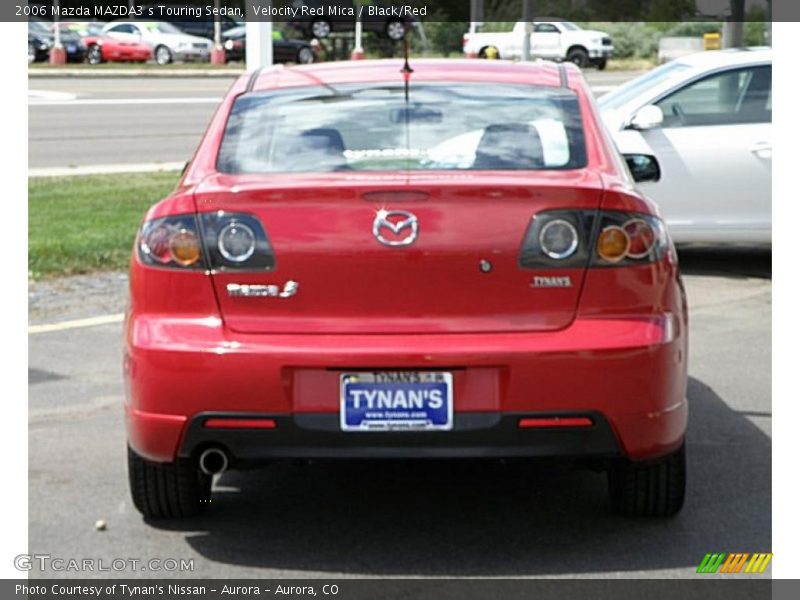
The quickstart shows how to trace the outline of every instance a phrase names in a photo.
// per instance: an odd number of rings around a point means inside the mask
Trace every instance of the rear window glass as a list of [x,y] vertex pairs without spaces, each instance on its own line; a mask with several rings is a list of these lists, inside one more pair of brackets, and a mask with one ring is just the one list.
[[229,117],[218,157],[218,170],[230,173],[325,172],[356,170],[523,170],[580,168],[586,165],[585,141],[577,96],[569,90],[521,85],[475,84],[417,84],[411,83],[407,99],[404,85],[317,86],[266,93],[246,94],[237,99]]

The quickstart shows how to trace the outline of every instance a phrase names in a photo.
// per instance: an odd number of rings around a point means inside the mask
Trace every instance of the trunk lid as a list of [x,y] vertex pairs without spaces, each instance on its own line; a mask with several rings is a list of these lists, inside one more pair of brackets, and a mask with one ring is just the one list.
[[[212,277],[224,322],[233,331],[259,333],[404,333],[552,331],[568,326],[574,318],[586,268],[533,270],[520,268],[518,260],[522,243],[533,214],[552,209],[597,209],[601,199],[600,177],[586,170],[497,175],[456,173],[292,175],[215,175],[199,186],[195,196],[198,212],[226,211],[252,214],[262,222],[274,250],[275,268],[268,272],[217,271]],[[288,282],[297,282],[297,293],[288,297],[246,297],[229,294],[228,285],[273,285],[283,290]],[[398,226],[408,215],[388,215],[387,220],[398,229],[380,222],[377,230],[383,242],[374,235],[378,211],[402,211],[417,218],[416,239],[408,243],[414,225]],[[572,287],[543,289],[532,286],[535,275],[571,277]]]

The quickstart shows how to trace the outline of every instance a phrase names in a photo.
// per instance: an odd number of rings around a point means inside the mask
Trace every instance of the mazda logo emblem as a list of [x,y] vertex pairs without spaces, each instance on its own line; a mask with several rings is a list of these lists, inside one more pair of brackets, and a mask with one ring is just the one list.
[[398,210],[392,211],[382,210],[377,211],[373,224],[373,235],[381,244],[392,247],[411,245],[416,239],[418,235],[418,221],[416,216],[410,212]]

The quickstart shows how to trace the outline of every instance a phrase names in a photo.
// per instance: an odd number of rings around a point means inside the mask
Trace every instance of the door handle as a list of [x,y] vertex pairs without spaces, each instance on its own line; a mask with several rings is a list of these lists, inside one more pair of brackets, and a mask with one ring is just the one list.
[[759,158],[766,159],[772,159],[772,147],[770,142],[758,142],[751,147],[749,150]]

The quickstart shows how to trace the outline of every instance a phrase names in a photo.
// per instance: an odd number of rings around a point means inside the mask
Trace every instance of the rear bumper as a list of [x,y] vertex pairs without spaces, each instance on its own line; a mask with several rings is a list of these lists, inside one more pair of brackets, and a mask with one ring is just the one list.
[[[550,417],[554,415],[508,414],[492,413],[463,413],[455,415],[454,430],[447,432],[423,432],[341,433],[337,415],[323,414],[279,415],[224,413],[205,413],[194,417],[189,423],[177,453],[182,457],[195,457],[204,449],[211,446],[223,447],[237,463],[259,462],[277,458],[468,458],[513,457],[615,457],[620,453],[616,437],[603,415],[586,413],[577,416],[591,420],[591,425],[576,427],[519,428],[520,419],[535,417]],[[274,421],[274,428],[249,428],[242,425],[249,421],[260,422],[266,418]],[[238,427],[213,427],[208,425],[227,421],[237,423]]]
[[[135,315],[128,318],[125,363],[127,402],[126,418],[130,444],[136,452],[152,461],[171,462],[177,455],[190,456],[203,446],[216,444],[227,448],[235,462],[284,457],[402,457],[625,456],[637,460],[665,455],[681,445],[686,427],[686,342],[683,322],[672,315],[579,319],[562,331],[545,333],[392,335],[232,334],[215,318],[177,319],[154,315]],[[438,370],[454,372],[454,430],[446,432],[342,433],[338,428],[338,377],[341,372],[363,370]],[[523,430],[518,427],[520,417],[589,415],[593,424],[586,428],[548,428]],[[210,429],[203,422],[211,414],[223,417],[272,418],[277,426],[267,430]]]

